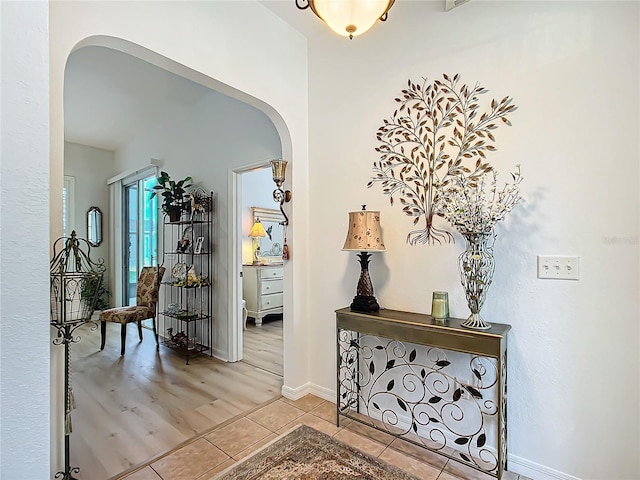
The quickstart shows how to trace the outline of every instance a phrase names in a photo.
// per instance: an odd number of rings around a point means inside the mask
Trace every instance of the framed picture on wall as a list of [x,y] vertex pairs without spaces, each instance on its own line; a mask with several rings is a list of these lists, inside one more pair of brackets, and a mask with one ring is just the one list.
[[198,237],[197,237],[194,248],[194,252],[195,254],[199,254],[202,253],[202,249],[204,240],[204,237],[202,236]]

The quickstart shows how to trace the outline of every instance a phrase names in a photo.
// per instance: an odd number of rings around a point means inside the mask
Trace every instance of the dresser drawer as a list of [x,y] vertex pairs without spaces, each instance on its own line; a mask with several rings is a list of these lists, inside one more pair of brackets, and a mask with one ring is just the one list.
[[260,278],[263,279],[278,278],[282,278],[283,276],[283,268],[261,268],[260,271]]
[[260,310],[267,310],[272,308],[283,307],[283,293],[275,293],[277,294],[262,295],[260,298]]
[[263,295],[283,292],[283,279],[277,279],[275,280],[265,280],[261,282],[261,295]]

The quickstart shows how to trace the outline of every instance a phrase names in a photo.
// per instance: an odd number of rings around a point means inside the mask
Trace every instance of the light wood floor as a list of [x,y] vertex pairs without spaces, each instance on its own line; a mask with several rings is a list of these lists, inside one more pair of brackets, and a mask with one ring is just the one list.
[[[280,360],[268,370],[280,370],[280,375],[245,362],[226,363],[207,356],[193,357],[187,366],[182,357],[162,346],[157,353],[152,331],[143,330],[144,338],[140,343],[135,324],[129,325],[125,357],[120,357],[120,325],[108,323],[105,351],[99,351],[100,329],[91,331],[87,324],[77,331],[82,340],[71,347],[74,391],[77,407],[72,413],[73,431],[70,437],[71,449],[71,465],[80,467],[80,480],[105,480],[165,452],[240,414],[279,396],[282,385],[282,351],[280,346]],[[276,326],[259,331],[254,325],[255,335],[249,328],[245,333],[245,354],[252,357],[251,344],[260,344],[263,351],[264,344],[277,344],[277,338],[260,343],[260,338],[275,337]],[[266,365],[279,355],[274,352],[261,351],[255,353],[254,363]]]
[[262,326],[258,327],[250,321],[244,331],[243,346],[243,361],[283,377],[283,321],[281,316],[269,316],[264,318]]

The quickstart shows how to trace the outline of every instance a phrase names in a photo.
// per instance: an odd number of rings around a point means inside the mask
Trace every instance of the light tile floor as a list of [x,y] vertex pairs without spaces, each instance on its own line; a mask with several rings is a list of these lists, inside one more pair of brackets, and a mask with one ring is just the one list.
[[[422,480],[489,480],[494,478],[441,456],[420,448],[360,423],[341,418],[341,428],[335,426],[335,404],[309,394],[296,402],[280,397],[243,416],[232,420],[139,468],[135,472],[119,477],[123,480],[211,480],[219,473],[297,425],[302,423],[330,435],[343,442],[407,471]],[[502,477],[506,480],[531,480],[526,477],[509,472]]]

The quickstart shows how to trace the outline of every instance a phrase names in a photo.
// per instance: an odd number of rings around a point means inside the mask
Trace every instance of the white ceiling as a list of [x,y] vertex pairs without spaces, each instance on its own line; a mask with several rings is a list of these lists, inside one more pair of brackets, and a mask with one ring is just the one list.
[[295,0],[261,0],[260,2],[309,39],[321,32],[326,32],[327,34],[334,35],[326,25],[314,14],[310,8],[303,10],[297,8]]
[[76,51],[69,57],[65,74],[64,108],[65,126],[65,140],[108,150],[113,150],[133,139],[137,133],[162,120],[175,116],[207,95],[219,95],[212,90],[121,52],[101,47],[85,47]]
[[[174,117],[200,100],[207,95],[221,95],[215,91],[126,54],[102,47],[86,47],[73,52],[68,61],[65,74],[64,109],[65,137],[67,141],[114,151],[134,138],[137,133],[164,119]],[[324,35],[331,36],[335,35],[310,9],[302,10],[298,9],[294,0],[261,0],[260,3],[273,12],[308,38]]]
[[[65,140],[71,142],[114,151],[134,138],[141,129],[146,129],[163,119],[175,117],[207,95],[221,95],[208,88],[126,54],[103,47],[84,47],[70,54],[65,73],[64,108]],[[302,11],[295,6],[295,0],[265,0],[261,3],[308,37],[315,35],[326,27],[309,9]]]

